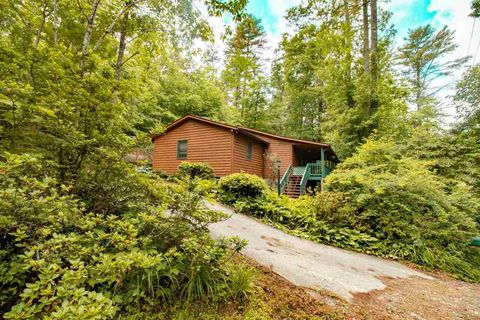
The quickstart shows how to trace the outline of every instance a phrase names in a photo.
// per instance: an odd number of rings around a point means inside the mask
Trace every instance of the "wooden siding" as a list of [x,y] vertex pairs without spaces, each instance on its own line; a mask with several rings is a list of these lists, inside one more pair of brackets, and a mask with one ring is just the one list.
[[[193,119],[189,119],[179,126],[173,128],[163,135],[154,140],[153,169],[162,171],[168,174],[175,174],[179,165],[182,161],[199,162],[204,162],[210,164],[214,171],[215,176],[220,177],[232,173],[232,151],[233,146],[232,141],[234,135],[229,129],[213,125]],[[177,159],[177,140],[188,140],[188,152],[187,159]]]
[[[288,168],[294,161],[293,143],[282,139],[255,133],[251,133],[266,141],[270,143],[266,151],[271,154],[275,154],[281,162],[280,167],[280,176],[282,176]],[[271,178],[271,172],[269,172],[268,164],[265,159],[264,166],[264,178]]]
[[[244,136],[240,134],[234,134],[234,151],[233,164],[234,172],[244,172],[257,175],[263,178],[264,174],[264,169],[263,171],[264,163],[263,155],[265,146],[259,142]],[[251,160],[246,160],[246,148],[247,142],[252,143],[252,156]]]

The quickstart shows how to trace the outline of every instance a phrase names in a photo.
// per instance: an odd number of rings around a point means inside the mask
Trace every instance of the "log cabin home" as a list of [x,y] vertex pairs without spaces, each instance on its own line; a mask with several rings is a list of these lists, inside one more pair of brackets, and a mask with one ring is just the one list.
[[216,177],[220,177],[239,172],[254,174],[277,184],[278,191],[292,197],[297,197],[305,192],[308,187],[321,186],[322,181],[331,171],[338,161],[334,152],[328,144],[286,137],[240,126],[235,126],[210,120],[205,118],[193,115],[187,115],[175,121],[166,127],[164,133],[152,137],[154,148],[152,165],[154,170],[158,170],[170,175],[175,174],[180,163],[184,161],[208,163],[213,169]]

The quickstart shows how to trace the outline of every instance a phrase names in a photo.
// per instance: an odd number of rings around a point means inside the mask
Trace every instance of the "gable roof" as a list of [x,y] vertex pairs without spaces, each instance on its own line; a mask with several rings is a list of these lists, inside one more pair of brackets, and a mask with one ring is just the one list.
[[[265,132],[258,130],[240,126],[235,126],[215,121],[202,117],[194,115],[189,114],[173,122],[167,126],[164,133],[166,133],[174,128],[191,119],[199,121],[210,124],[216,126],[235,131],[266,144],[267,144],[268,146],[269,142],[259,137],[259,135],[297,143],[304,144],[308,144],[318,146],[326,147],[331,148],[328,144],[306,140],[299,139],[278,135]],[[162,134],[152,136],[152,141],[161,135]]]

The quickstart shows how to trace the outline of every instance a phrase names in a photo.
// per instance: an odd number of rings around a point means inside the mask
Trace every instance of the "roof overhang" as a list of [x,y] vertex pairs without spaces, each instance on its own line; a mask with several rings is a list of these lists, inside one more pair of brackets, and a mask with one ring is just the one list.
[[297,143],[313,145],[324,147],[331,147],[327,144],[318,142],[299,139],[287,137],[279,135],[268,133],[253,129],[244,127],[239,127],[240,129],[256,134],[270,137],[278,139],[292,142]]
[[243,129],[243,128],[240,127],[236,129],[238,133],[239,133],[243,135],[253,139],[262,143],[268,146],[269,144],[270,146],[270,142],[267,141],[253,134],[248,131]]
[[271,144],[266,140],[261,137],[268,137],[291,142],[295,145],[302,146],[320,147],[331,150],[334,155],[335,153],[331,147],[327,144],[319,142],[305,140],[299,139],[268,133],[254,129],[249,128],[240,126],[235,126],[215,121],[198,116],[189,114],[173,122],[165,128],[165,131],[161,134],[152,135],[151,137],[152,141],[176,127],[189,120],[196,120],[201,122],[210,124],[215,126],[224,128],[243,135],[267,145]]

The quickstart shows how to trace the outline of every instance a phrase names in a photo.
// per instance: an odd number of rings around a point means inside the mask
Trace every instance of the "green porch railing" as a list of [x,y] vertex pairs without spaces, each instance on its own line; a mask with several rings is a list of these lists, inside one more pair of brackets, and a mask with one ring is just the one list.
[[280,181],[279,188],[279,192],[281,195],[284,191],[288,183],[290,177],[293,172],[293,168],[295,168],[291,165],[290,165],[285,172],[283,176]]
[[282,177],[278,186],[279,193],[284,193],[286,187],[291,176],[302,176],[300,183],[300,194],[303,194],[305,191],[307,183],[310,180],[322,181],[326,176],[328,176],[335,167],[336,164],[332,161],[324,160],[322,165],[322,161],[315,163],[307,163],[306,166],[294,166],[290,165],[285,172]]
[[304,193],[306,186],[308,179],[309,181],[310,175],[310,169],[311,163],[307,163],[305,170],[300,183],[300,195],[302,195]]
[[324,161],[324,165],[322,167],[322,163],[308,163],[305,168],[300,184],[300,194],[303,194],[305,191],[308,180],[313,180],[322,181],[325,177],[329,175],[334,168],[335,167],[335,163],[331,161]]

